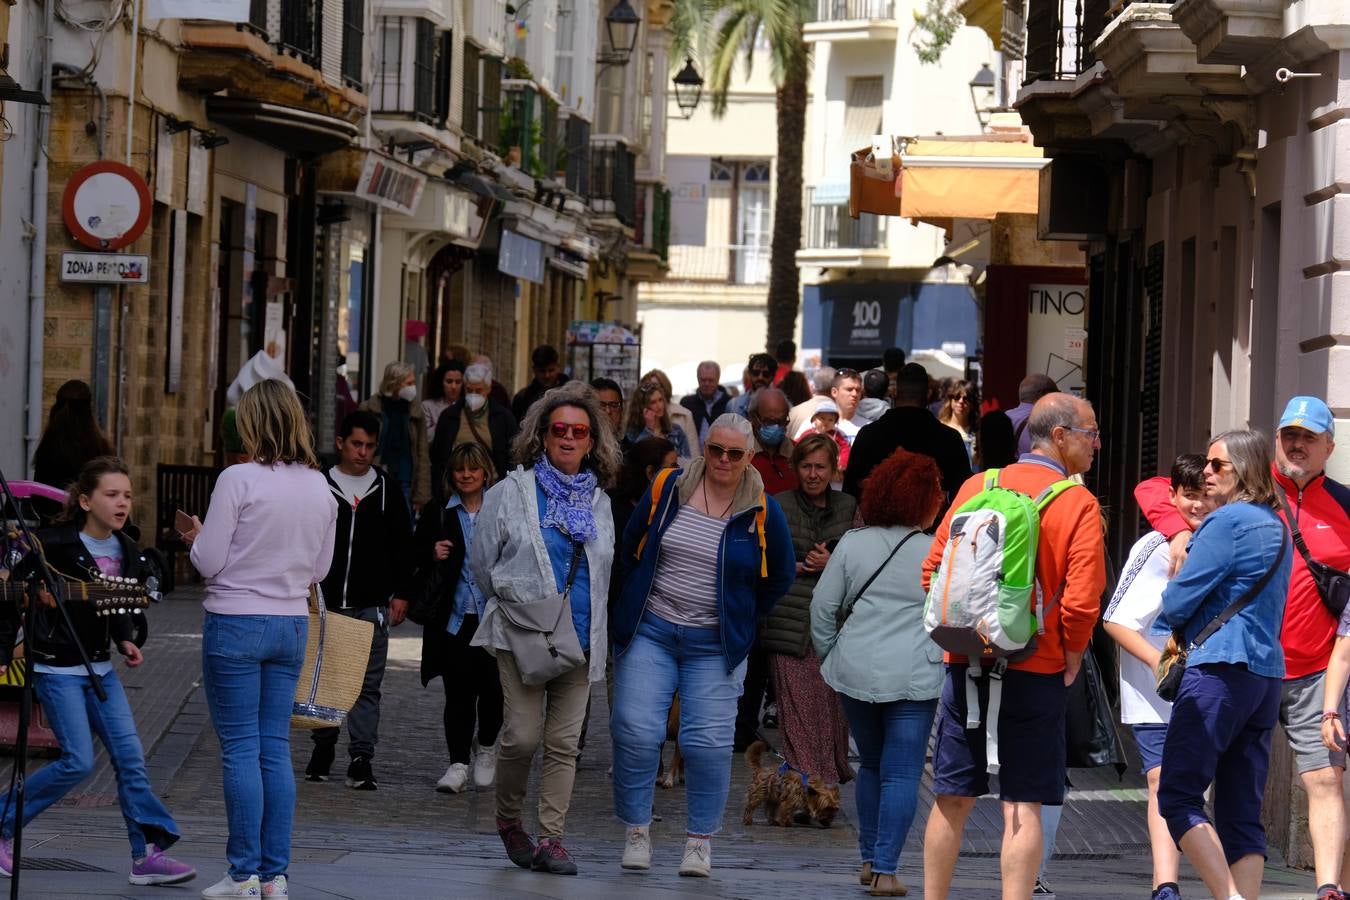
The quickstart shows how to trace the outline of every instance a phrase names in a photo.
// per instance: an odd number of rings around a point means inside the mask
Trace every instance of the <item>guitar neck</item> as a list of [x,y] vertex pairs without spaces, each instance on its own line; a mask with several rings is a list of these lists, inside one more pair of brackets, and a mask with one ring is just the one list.
[[[124,589],[119,591],[96,584],[65,578],[56,579],[64,586],[64,599],[73,602],[93,602],[108,599],[115,596],[123,596],[128,592]],[[27,595],[25,583],[10,580],[0,581],[0,602],[25,602]]]

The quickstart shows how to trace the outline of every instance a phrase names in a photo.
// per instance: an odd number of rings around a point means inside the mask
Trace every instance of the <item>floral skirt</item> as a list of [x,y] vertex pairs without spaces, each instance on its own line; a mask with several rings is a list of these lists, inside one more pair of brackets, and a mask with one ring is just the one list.
[[769,654],[770,668],[776,691],[783,754],[789,764],[799,771],[819,776],[828,785],[843,784],[855,777],[848,761],[849,728],[837,693],[825,683],[820,673],[820,662],[812,648],[808,648],[807,657],[799,658],[783,654]]

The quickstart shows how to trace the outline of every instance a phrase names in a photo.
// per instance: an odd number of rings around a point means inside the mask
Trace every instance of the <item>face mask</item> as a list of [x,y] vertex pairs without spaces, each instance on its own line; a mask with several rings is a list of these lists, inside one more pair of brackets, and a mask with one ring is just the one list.
[[399,390],[397,396],[402,400],[411,402],[416,396],[416,387],[412,385],[403,387]]
[[775,446],[781,443],[785,437],[785,430],[784,426],[776,424],[761,426],[760,433],[760,439],[761,443],[769,446]]
[[472,393],[465,396],[465,404],[470,411],[475,413],[481,410],[487,402],[487,398],[480,394]]

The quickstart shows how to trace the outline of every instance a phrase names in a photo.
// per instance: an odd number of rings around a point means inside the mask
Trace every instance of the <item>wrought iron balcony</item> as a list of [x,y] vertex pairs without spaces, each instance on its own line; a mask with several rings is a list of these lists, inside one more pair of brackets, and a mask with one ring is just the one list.
[[623,225],[633,227],[636,223],[636,155],[621,141],[604,140],[591,142],[591,192],[592,208],[602,212],[612,212]]
[[732,245],[671,245],[669,280],[747,285],[768,284],[770,249],[766,246]]
[[277,44],[279,50],[293,54],[306,63],[316,67],[320,65],[322,41],[322,4],[317,0],[280,0],[280,31]]
[[867,20],[888,20],[896,18],[894,0],[818,0],[817,21],[828,22]]
[[1094,65],[1096,59],[1091,46],[1101,34],[1108,20],[1110,0],[1030,0],[1026,26],[1025,84],[1043,80],[1071,80]]
[[857,220],[850,217],[847,203],[814,203],[815,187],[807,187],[806,192],[807,224],[803,247],[810,249],[883,249],[887,247],[886,218],[863,212]]

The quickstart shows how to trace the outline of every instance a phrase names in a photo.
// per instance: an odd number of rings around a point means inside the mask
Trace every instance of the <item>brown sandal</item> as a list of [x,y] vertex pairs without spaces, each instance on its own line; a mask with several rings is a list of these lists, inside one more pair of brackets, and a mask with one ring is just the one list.
[[897,875],[891,874],[875,874],[868,892],[869,896],[889,897],[898,897],[907,896],[908,888],[899,880]]
[[862,886],[869,887],[872,885],[873,877],[872,869],[873,865],[871,861],[863,863],[859,875],[859,881]]

